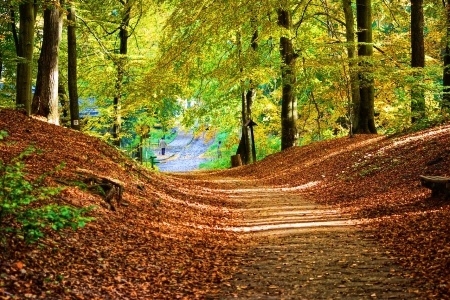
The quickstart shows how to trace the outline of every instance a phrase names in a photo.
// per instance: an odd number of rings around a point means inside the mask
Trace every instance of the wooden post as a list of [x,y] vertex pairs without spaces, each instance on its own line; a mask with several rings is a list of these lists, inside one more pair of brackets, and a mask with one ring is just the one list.
[[242,166],[242,161],[240,155],[241,154],[237,154],[232,156],[231,157],[231,164],[232,168],[235,167]]

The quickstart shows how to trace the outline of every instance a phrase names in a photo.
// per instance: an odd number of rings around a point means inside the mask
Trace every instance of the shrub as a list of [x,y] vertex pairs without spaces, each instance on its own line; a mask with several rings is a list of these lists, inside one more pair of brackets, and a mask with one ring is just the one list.
[[[93,220],[93,218],[82,216],[87,212],[93,209],[93,207],[78,208],[53,204],[43,204],[38,201],[47,200],[56,195],[63,189],[60,187],[42,187],[40,184],[47,174],[41,176],[33,182],[26,180],[25,166],[23,158],[35,152],[34,148],[30,147],[6,164],[0,159],[0,240],[5,246],[7,243],[7,237],[15,236],[24,239],[26,243],[32,243],[43,237],[45,228],[50,228],[57,231],[66,227],[70,227],[74,230],[85,225],[86,222]],[[0,130],[0,140],[7,136],[6,132]]]

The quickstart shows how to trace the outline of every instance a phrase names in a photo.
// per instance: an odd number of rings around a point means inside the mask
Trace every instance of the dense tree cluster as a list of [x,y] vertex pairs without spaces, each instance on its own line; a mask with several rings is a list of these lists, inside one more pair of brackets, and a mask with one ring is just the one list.
[[[415,125],[422,126],[447,118],[449,105],[448,38],[450,34],[448,4],[434,1],[425,4],[421,1],[337,0],[281,1],[263,0],[246,2],[205,1],[201,0],[173,1],[113,0],[104,1],[84,0],[21,1],[7,0],[0,3],[0,38],[1,106],[24,108],[27,114],[43,115],[50,122],[90,131],[120,146],[126,138],[135,136],[135,123],[153,126],[160,123],[165,128],[181,115],[183,124],[200,131],[207,129],[211,136],[219,132],[228,132],[226,146],[235,145],[245,163],[250,162],[250,139],[247,124],[251,119],[259,125],[255,133],[261,155],[341,134],[391,132]],[[88,118],[94,110],[96,118]]]

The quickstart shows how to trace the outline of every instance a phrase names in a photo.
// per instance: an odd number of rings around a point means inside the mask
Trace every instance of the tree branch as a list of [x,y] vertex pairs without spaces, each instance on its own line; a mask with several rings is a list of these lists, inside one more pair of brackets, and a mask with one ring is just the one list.
[[102,43],[100,39],[100,37],[99,39],[93,30],[92,30],[85,20],[78,15],[76,15],[76,18],[82,21],[82,22],[86,27],[91,34],[95,39],[103,51],[111,60],[115,61],[113,57],[112,57],[110,53]]

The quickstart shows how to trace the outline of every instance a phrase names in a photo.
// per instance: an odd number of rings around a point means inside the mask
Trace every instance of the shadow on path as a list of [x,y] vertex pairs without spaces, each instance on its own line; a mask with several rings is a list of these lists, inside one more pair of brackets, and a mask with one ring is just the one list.
[[232,278],[223,283],[217,293],[209,295],[210,299],[365,299],[418,299],[418,295],[414,290],[412,282],[394,262],[387,252],[378,246],[370,235],[359,230],[359,222],[326,207],[315,205],[292,192],[253,186],[250,181],[243,194],[241,184],[235,193],[230,193],[230,201],[239,205],[243,218],[239,225],[229,229],[242,233],[244,238],[231,252],[229,260],[245,262]]

